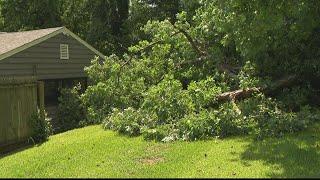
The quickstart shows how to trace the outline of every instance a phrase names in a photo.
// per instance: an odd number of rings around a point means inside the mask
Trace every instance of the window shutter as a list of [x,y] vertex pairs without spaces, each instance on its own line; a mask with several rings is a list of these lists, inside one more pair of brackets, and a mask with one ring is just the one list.
[[60,59],[64,59],[65,60],[69,59],[69,57],[68,44],[60,44]]

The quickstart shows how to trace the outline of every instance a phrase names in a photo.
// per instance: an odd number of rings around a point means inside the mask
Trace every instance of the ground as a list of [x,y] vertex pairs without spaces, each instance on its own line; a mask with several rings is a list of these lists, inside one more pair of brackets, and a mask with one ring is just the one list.
[[0,177],[320,177],[320,123],[306,131],[294,134],[278,139],[270,139],[262,141],[255,141],[250,137],[236,137],[219,140],[188,142],[160,143],[145,141],[140,137],[132,138],[121,136],[111,131],[105,131],[99,126],[91,126],[52,136],[48,141],[39,146],[26,148],[10,154],[2,155],[0,159]]

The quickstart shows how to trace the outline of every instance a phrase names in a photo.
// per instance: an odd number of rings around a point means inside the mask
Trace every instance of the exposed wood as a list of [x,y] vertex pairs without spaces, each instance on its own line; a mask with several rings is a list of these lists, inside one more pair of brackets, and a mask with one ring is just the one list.
[[255,88],[243,89],[241,89],[229,92],[222,93],[222,94],[217,97],[218,101],[233,101],[246,98],[252,96],[252,94],[257,92],[261,92],[262,88],[257,88],[253,87]]
[[245,89],[240,89],[233,91],[227,92],[220,94],[217,98],[219,102],[226,101],[234,101],[244,99],[250,97],[255,93],[262,92],[268,95],[271,95],[277,92],[278,90],[289,87],[297,80],[297,76],[295,75],[290,75],[276,81],[272,86],[266,87],[256,87]]
[[[183,65],[196,65],[201,64],[209,59],[209,54],[207,51],[207,50],[199,48],[202,46],[197,42],[197,40],[192,37],[188,32],[178,27],[174,24],[172,22],[172,26],[176,29],[183,34],[190,44],[191,46],[197,54],[199,56],[195,59],[190,61],[180,62],[182,63],[177,63],[176,66],[179,67]],[[230,76],[235,76],[234,70],[235,68],[230,66],[226,64],[216,64],[218,65],[216,67],[218,71],[227,73]]]
[[25,77],[1,77],[0,80],[0,118],[0,151],[3,150],[3,147],[12,144],[26,140],[29,138],[32,132],[32,128],[30,125],[30,118],[32,113],[36,112],[37,108],[37,89],[36,78],[31,76],[32,77],[23,76]]

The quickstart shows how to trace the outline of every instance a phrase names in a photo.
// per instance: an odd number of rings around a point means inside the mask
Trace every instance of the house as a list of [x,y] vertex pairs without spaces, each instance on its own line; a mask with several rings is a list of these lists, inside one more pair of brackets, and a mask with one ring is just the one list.
[[56,102],[58,94],[58,87],[71,86],[78,82],[83,82],[86,86],[87,79],[84,71],[84,67],[90,65],[91,60],[96,56],[104,59],[104,55],[66,28],[64,27],[59,27],[53,28],[19,32],[12,32],[8,33],[4,32],[0,32],[0,76],[35,76],[38,81],[44,81],[45,87],[45,103]]

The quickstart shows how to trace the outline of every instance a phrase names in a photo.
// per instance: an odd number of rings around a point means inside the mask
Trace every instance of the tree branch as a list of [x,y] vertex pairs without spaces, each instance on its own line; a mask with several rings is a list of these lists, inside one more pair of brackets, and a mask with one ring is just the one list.
[[[131,54],[129,60],[125,61],[121,66],[121,68],[126,65],[130,62],[131,62],[132,59],[134,55],[136,55],[142,52],[147,50],[147,49],[151,48],[156,45],[159,44],[164,43],[164,41],[162,40],[158,40],[156,41],[155,41],[142,48],[141,48],[137,51]],[[182,32],[177,31],[179,32],[174,32],[174,33],[169,36],[172,37]]]

